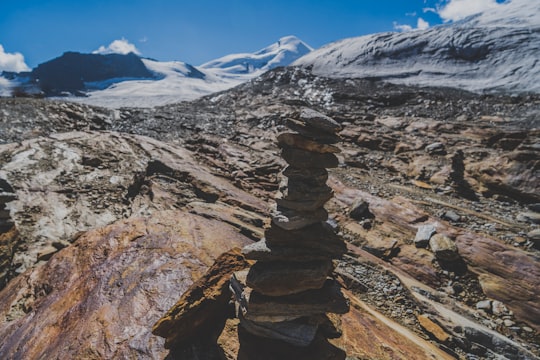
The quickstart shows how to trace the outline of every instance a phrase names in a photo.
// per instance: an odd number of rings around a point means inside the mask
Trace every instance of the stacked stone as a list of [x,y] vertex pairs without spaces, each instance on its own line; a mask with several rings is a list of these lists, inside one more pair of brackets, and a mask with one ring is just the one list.
[[339,124],[329,117],[310,109],[303,109],[295,119],[288,119],[287,124],[292,131],[280,134],[277,138],[284,159],[290,165],[282,172],[288,179],[287,187],[276,199],[277,207],[273,213],[271,225],[265,232],[265,238],[242,249],[245,257],[257,261],[247,272],[235,274],[230,283],[237,300],[238,316],[244,329],[255,335],[284,341],[297,346],[307,346],[312,343],[317,333],[327,338],[339,336],[339,331],[330,325],[327,313],[340,314],[348,312],[349,304],[336,280],[332,278],[334,267],[332,259],[340,258],[346,250],[346,245],[336,234],[331,225],[327,223],[328,214],[323,205],[334,196],[331,188],[326,185],[328,174],[326,169],[338,166],[338,160],[335,155],[340,150],[333,145],[340,140],[336,134],[341,128]]
[[6,232],[12,228],[14,224],[12,220],[10,215],[10,211],[6,208],[6,204],[16,199],[17,197],[13,190],[5,180],[0,179],[0,233]]

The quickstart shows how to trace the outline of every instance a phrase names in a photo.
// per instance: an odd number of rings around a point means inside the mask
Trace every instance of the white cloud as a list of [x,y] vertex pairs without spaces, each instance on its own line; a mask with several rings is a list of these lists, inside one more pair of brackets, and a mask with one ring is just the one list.
[[0,71],[11,71],[15,72],[28,71],[31,69],[27,65],[24,60],[24,56],[19,53],[6,53],[2,45],[0,45]]
[[404,24],[399,24],[395,22],[393,24],[394,29],[401,32],[408,32],[413,30],[412,26]]
[[481,13],[485,11],[503,5],[494,0],[450,0],[444,5],[438,6],[436,11],[444,22],[457,21],[478,13]]
[[423,19],[419,17],[417,21],[417,29],[421,30],[425,30],[425,29],[429,28],[429,23]]
[[415,30],[424,30],[428,28],[429,28],[429,23],[423,19],[418,17],[416,29],[415,27],[414,29],[411,25],[401,24],[394,22],[394,29],[401,32],[407,32]]
[[115,40],[106,47],[101,45],[97,50],[93,51],[94,54],[113,54],[111,53],[122,54],[134,53],[140,56],[140,53],[136,46],[132,44],[124,38]]

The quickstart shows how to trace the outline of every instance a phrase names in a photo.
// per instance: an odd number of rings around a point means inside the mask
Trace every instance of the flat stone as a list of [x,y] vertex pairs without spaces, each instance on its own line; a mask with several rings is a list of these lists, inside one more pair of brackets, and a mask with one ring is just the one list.
[[334,144],[340,142],[341,138],[337,135],[322,131],[309,126],[305,123],[301,121],[293,119],[286,119],[285,123],[288,128],[306,137],[321,143],[328,144]]
[[332,198],[332,194],[329,194],[326,198],[322,198],[318,199],[301,201],[301,200],[275,199],[276,202],[279,206],[293,210],[308,212],[311,211],[315,211],[320,208],[322,208],[327,201]]
[[242,252],[247,259],[254,260],[261,260],[266,262],[277,261],[295,261],[302,262],[314,260],[323,260],[340,256],[342,253],[332,253],[325,251],[315,249],[281,246],[277,245],[269,246],[264,238],[259,241],[242,248]]
[[536,224],[540,224],[540,213],[536,212],[524,212],[519,214],[518,214],[516,218],[518,221],[532,223]]
[[246,281],[247,286],[262,294],[272,296],[281,296],[294,294],[313,289],[320,289],[333,269],[333,265],[331,260],[318,260],[320,261],[298,262],[267,262],[259,261],[251,267],[248,273]]
[[492,308],[492,301],[490,300],[484,300],[477,302],[475,307],[479,310],[483,310],[487,312],[491,312]]
[[297,211],[285,208],[278,206],[276,210],[272,212],[272,223],[278,226],[285,230],[297,230],[305,227],[328,219],[328,212],[323,208],[319,208],[314,211],[309,212],[305,212]]
[[290,147],[297,148],[308,151],[320,153],[338,153],[342,151],[338,147],[328,144],[322,144],[299,134],[291,133],[282,133],[277,136],[278,145],[283,148],[284,147]]
[[460,222],[462,217],[455,212],[451,210],[449,210],[444,213],[442,217],[446,220],[454,222]]
[[240,313],[239,317],[241,326],[248,332],[254,335],[265,338],[280,340],[295,346],[302,347],[309,346],[315,338],[319,325],[317,322],[313,322],[305,318],[288,321],[278,322],[256,322],[245,319]]
[[334,134],[342,130],[342,126],[333,119],[317,111],[307,108],[301,110],[298,118],[308,126],[311,127],[333,134]]
[[297,193],[306,194],[306,196],[316,196],[320,194],[325,194],[332,193],[332,188],[331,188],[325,184],[321,186],[312,186],[312,184],[307,183],[303,181],[296,179],[289,179],[287,183],[287,191],[290,193]]
[[0,192],[0,203],[3,204],[17,199],[17,195],[15,193],[5,192]]
[[429,243],[431,250],[435,255],[438,259],[446,261],[454,261],[460,258],[457,247],[454,241],[445,235],[441,234],[435,234],[430,238]]
[[289,166],[283,171],[283,175],[287,177],[289,182],[301,182],[307,186],[319,187],[325,185],[328,178],[328,173],[326,169],[322,168],[301,168]]
[[283,148],[281,154],[283,159],[289,164],[295,167],[302,168],[336,168],[339,164],[339,160],[334,154],[330,153],[326,153],[322,154],[293,148]]
[[291,319],[328,313],[341,314],[346,314],[349,310],[349,302],[342,292],[339,283],[332,279],[327,279],[322,289],[310,290],[297,294],[277,297],[273,296],[266,296],[254,291],[246,295],[247,303],[245,318],[254,321],[267,321],[272,322],[284,319]]
[[50,245],[43,247],[40,251],[37,256],[37,261],[48,261],[57,251],[58,253],[58,249],[51,245]]
[[418,315],[417,318],[420,324],[425,331],[440,342],[443,343],[447,342],[450,338],[450,335],[439,325],[434,322],[426,315]]
[[444,155],[446,154],[446,150],[444,144],[440,142],[437,142],[430,144],[425,147],[425,151],[431,155]]
[[529,238],[535,245],[539,245],[540,243],[540,229],[535,229],[527,233],[527,238]]
[[10,213],[10,211],[8,210],[4,210],[0,209],[0,219],[7,219],[11,218]]
[[269,246],[278,245],[290,247],[307,248],[316,250],[327,251],[331,254],[344,254],[347,250],[346,245],[340,237],[336,235],[331,226],[325,222],[320,222],[301,229],[288,231],[276,226],[271,226],[265,233],[266,241]]
[[426,247],[428,244],[430,239],[436,232],[436,228],[434,225],[430,224],[426,224],[419,227],[416,234],[414,241],[414,244],[418,247]]
[[327,186],[322,187],[318,188],[313,188],[310,192],[303,191],[295,186],[291,187],[287,187],[282,193],[282,198],[292,201],[313,201],[320,200],[324,203],[333,197],[333,192],[331,188]]

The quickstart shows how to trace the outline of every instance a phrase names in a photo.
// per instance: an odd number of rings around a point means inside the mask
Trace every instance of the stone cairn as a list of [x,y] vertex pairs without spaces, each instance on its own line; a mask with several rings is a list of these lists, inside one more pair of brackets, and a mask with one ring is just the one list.
[[304,109],[293,119],[287,119],[287,127],[293,131],[279,134],[277,138],[282,156],[289,166],[282,172],[288,179],[287,187],[276,197],[277,208],[273,211],[271,225],[266,231],[263,239],[242,249],[245,257],[256,262],[249,270],[235,273],[231,280],[231,288],[235,296],[237,312],[241,325],[247,332],[260,338],[278,339],[299,347],[308,347],[317,336],[324,339],[340,337],[338,314],[349,312],[349,304],[336,280],[332,278],[334,267],[333,259],[340,258],[346,250],[346,245],[328,222],[328,214],[323,205],[333,197],[333,191],[326,183],[328,176],[327,168],[337,167],[339,161],[335,155],[340,150],[332,145],[339,141],[338,132],[342,127],[332,119],[311,109]]

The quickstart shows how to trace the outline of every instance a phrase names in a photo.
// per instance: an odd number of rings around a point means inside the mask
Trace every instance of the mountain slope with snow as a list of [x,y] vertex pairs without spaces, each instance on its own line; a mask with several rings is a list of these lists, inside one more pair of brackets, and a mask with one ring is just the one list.
[[108,107],[147,107],[158,106],[188,100],[192,100],[211,93],[226,90],[256,77],[269,70],[279,66],[287,66],[313,49],[294,36],[288,36],[282,38],[277,42],[252,54],[236,54],[223,57],[196,67],[183,62],[162,62],[146,59],[142,60],[147,69],[154,73],[157,79],[135,79],[128,81],[117,82],[107,87],[103,83],[91,84],[95,90],[87,92],[87,97],[70,98],[72,100],[89,104]]
[[474,15],[461,21],[431,28],[403,33],[383,33],[342,40],[325,46],[306,55],[293,64],[311,68],[314,74],[338,78],[357,77],[371,78],[389,81],[394,83],[454,87],[476,92],[540,92],[540,1],[514,0],[480,14]]
[[252,54],[248,53],[234,54],[228,55],[223,57],[206,63],[200,66],[203,69],[221,69],[233,74],[237,74],[262,73],[277,67],[289,65],[297,59],[313,50],[310,46],[306,44],[299,39],[293,36],[288,36],[282,38],[277,42]]

